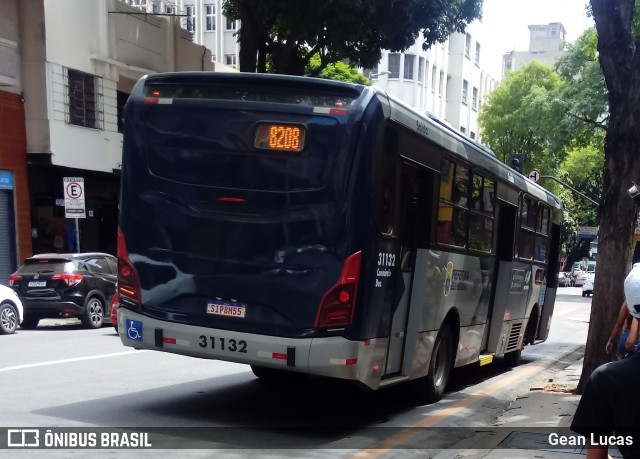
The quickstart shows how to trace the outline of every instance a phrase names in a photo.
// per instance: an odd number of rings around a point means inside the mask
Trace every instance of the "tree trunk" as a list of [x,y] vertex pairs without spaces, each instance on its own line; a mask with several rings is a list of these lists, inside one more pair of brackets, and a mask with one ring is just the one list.
[[636,204],[626,192],[634,182],[640,181],[640,131],[637,127],[640,120],[640,64],[631,30],[631,21],[633,17],[633,0],[591,0],[594,18],[599,37],[598,45],[599,57],[609,94],[609,124],[605,141],[605,163],[603,193],[601,202],[597,269],[583,369],[578,388],[580,394],[594,369],[612,358],[605,354],[604,348],[618,311],[624,299],[623,282],[630,269],[632,241],[635,226]]
[[240,17],[241,24],[239,32],[239,42],[240,46],[239,53],[239,68],[241,72],[251,72],[253,73],[257,71],[257,66],[258,52],[264,44],[265,38],[261,32],[262,28],[261,23],[255,16],[254,8],[246,1],[240,1],[238,4],[238,13]]

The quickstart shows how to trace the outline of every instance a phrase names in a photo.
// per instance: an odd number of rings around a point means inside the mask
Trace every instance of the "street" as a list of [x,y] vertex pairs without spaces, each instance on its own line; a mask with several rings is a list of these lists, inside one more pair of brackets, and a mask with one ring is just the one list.
[[[385,440],[391,441],[386,455],[396,456],[405,444],[429,444],[429,448],[446,448],[449,438],[430,438],[424,427],[467,427],[492,425],[512,401],[544,382],[550,371],[568,363],[582,352],[587,333],[591,298],[582,298],[580,287],[559,288],[549,339],[544,343],[526,348],[519,368],[511,369],[499,361],[487,366],[457,369],[452,375],[445,398],[434,405],[416,406],[403,385],[374,393],[366,393],[346,383],[315,378],[293,387],[267,385],[257,379],[248,366],[148,351],[138,351],[123,347],[112,326],[88,331],[69,321],[43,321],[38,330],[19,330],[14,335],[0,336],[0,391],[3,395],[1,426],[14,428],[42,427],[57,428],[111,427],[139,431],[164,428],[163,435],[172,434],[165,446],[177,449],[179,457],[205,457],[215,448],[217,457],[301,457],[314,450],[313,457],[350,457]],[[69,457],[69,450],[0,450],[2,457]],[[91,457],[129,454],[133,457],[167,456],[168,450],[119,450],[91,450]]]

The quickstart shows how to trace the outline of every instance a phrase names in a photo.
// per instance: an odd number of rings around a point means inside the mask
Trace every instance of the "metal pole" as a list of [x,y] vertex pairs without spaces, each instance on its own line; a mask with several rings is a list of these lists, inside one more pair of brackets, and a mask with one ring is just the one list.
[[76,238],[76,248],[77,253],[80,253],[80,243],[79,224],[79,219],[77,218],[75,218],[75,222]]
[[541,175],[541,178],[549,178],[556,181],[562,185],[566,187],[583,198],[589,201],[597,206],[601,205],[600,204],[587,196],[580,192],[574,188],[555,177],[546,175]]

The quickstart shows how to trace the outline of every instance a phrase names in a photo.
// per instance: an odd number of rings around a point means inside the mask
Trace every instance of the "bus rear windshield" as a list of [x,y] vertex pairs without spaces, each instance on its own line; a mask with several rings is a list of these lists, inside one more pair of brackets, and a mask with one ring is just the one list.
[[150,83],[144,86],[144,98],[191,99],[226,100],[237,101],[275,103],[315,107],[333,107],[346,108],[356,100],[358,94],[352,90],[323,92],[315,91],[306,88],[275,86],[234,85],[220,84],[182,84]]

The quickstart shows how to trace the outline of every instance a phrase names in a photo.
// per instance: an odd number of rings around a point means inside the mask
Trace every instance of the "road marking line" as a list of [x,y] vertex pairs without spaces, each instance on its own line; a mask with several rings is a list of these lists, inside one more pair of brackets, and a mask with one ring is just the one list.
[[515,381],[526,377],[533,373],[545,368],[543,365],[533,364],[533,365],[520,368],[510,375],[502,377],[500,380],[457,402],[448,407],[444,408],[416,423],[407,427],[403,430],[396,434],[391,436],[372,447],[361,451],[350,458],[354,459],[374,459],[403,444],[418,434],[415,428],[426,428],[431,427],[448,417],[454,415],[485,397]]
[[98,359],[119,356],[143,352],[151,352],[148,350],[134,350],[130,351],[126,351],[122,352],[99,355],[67,359],[21,365],[10,367],[0,368],[0,372],[24,369],[59,364],[76,362],[81,361]]

